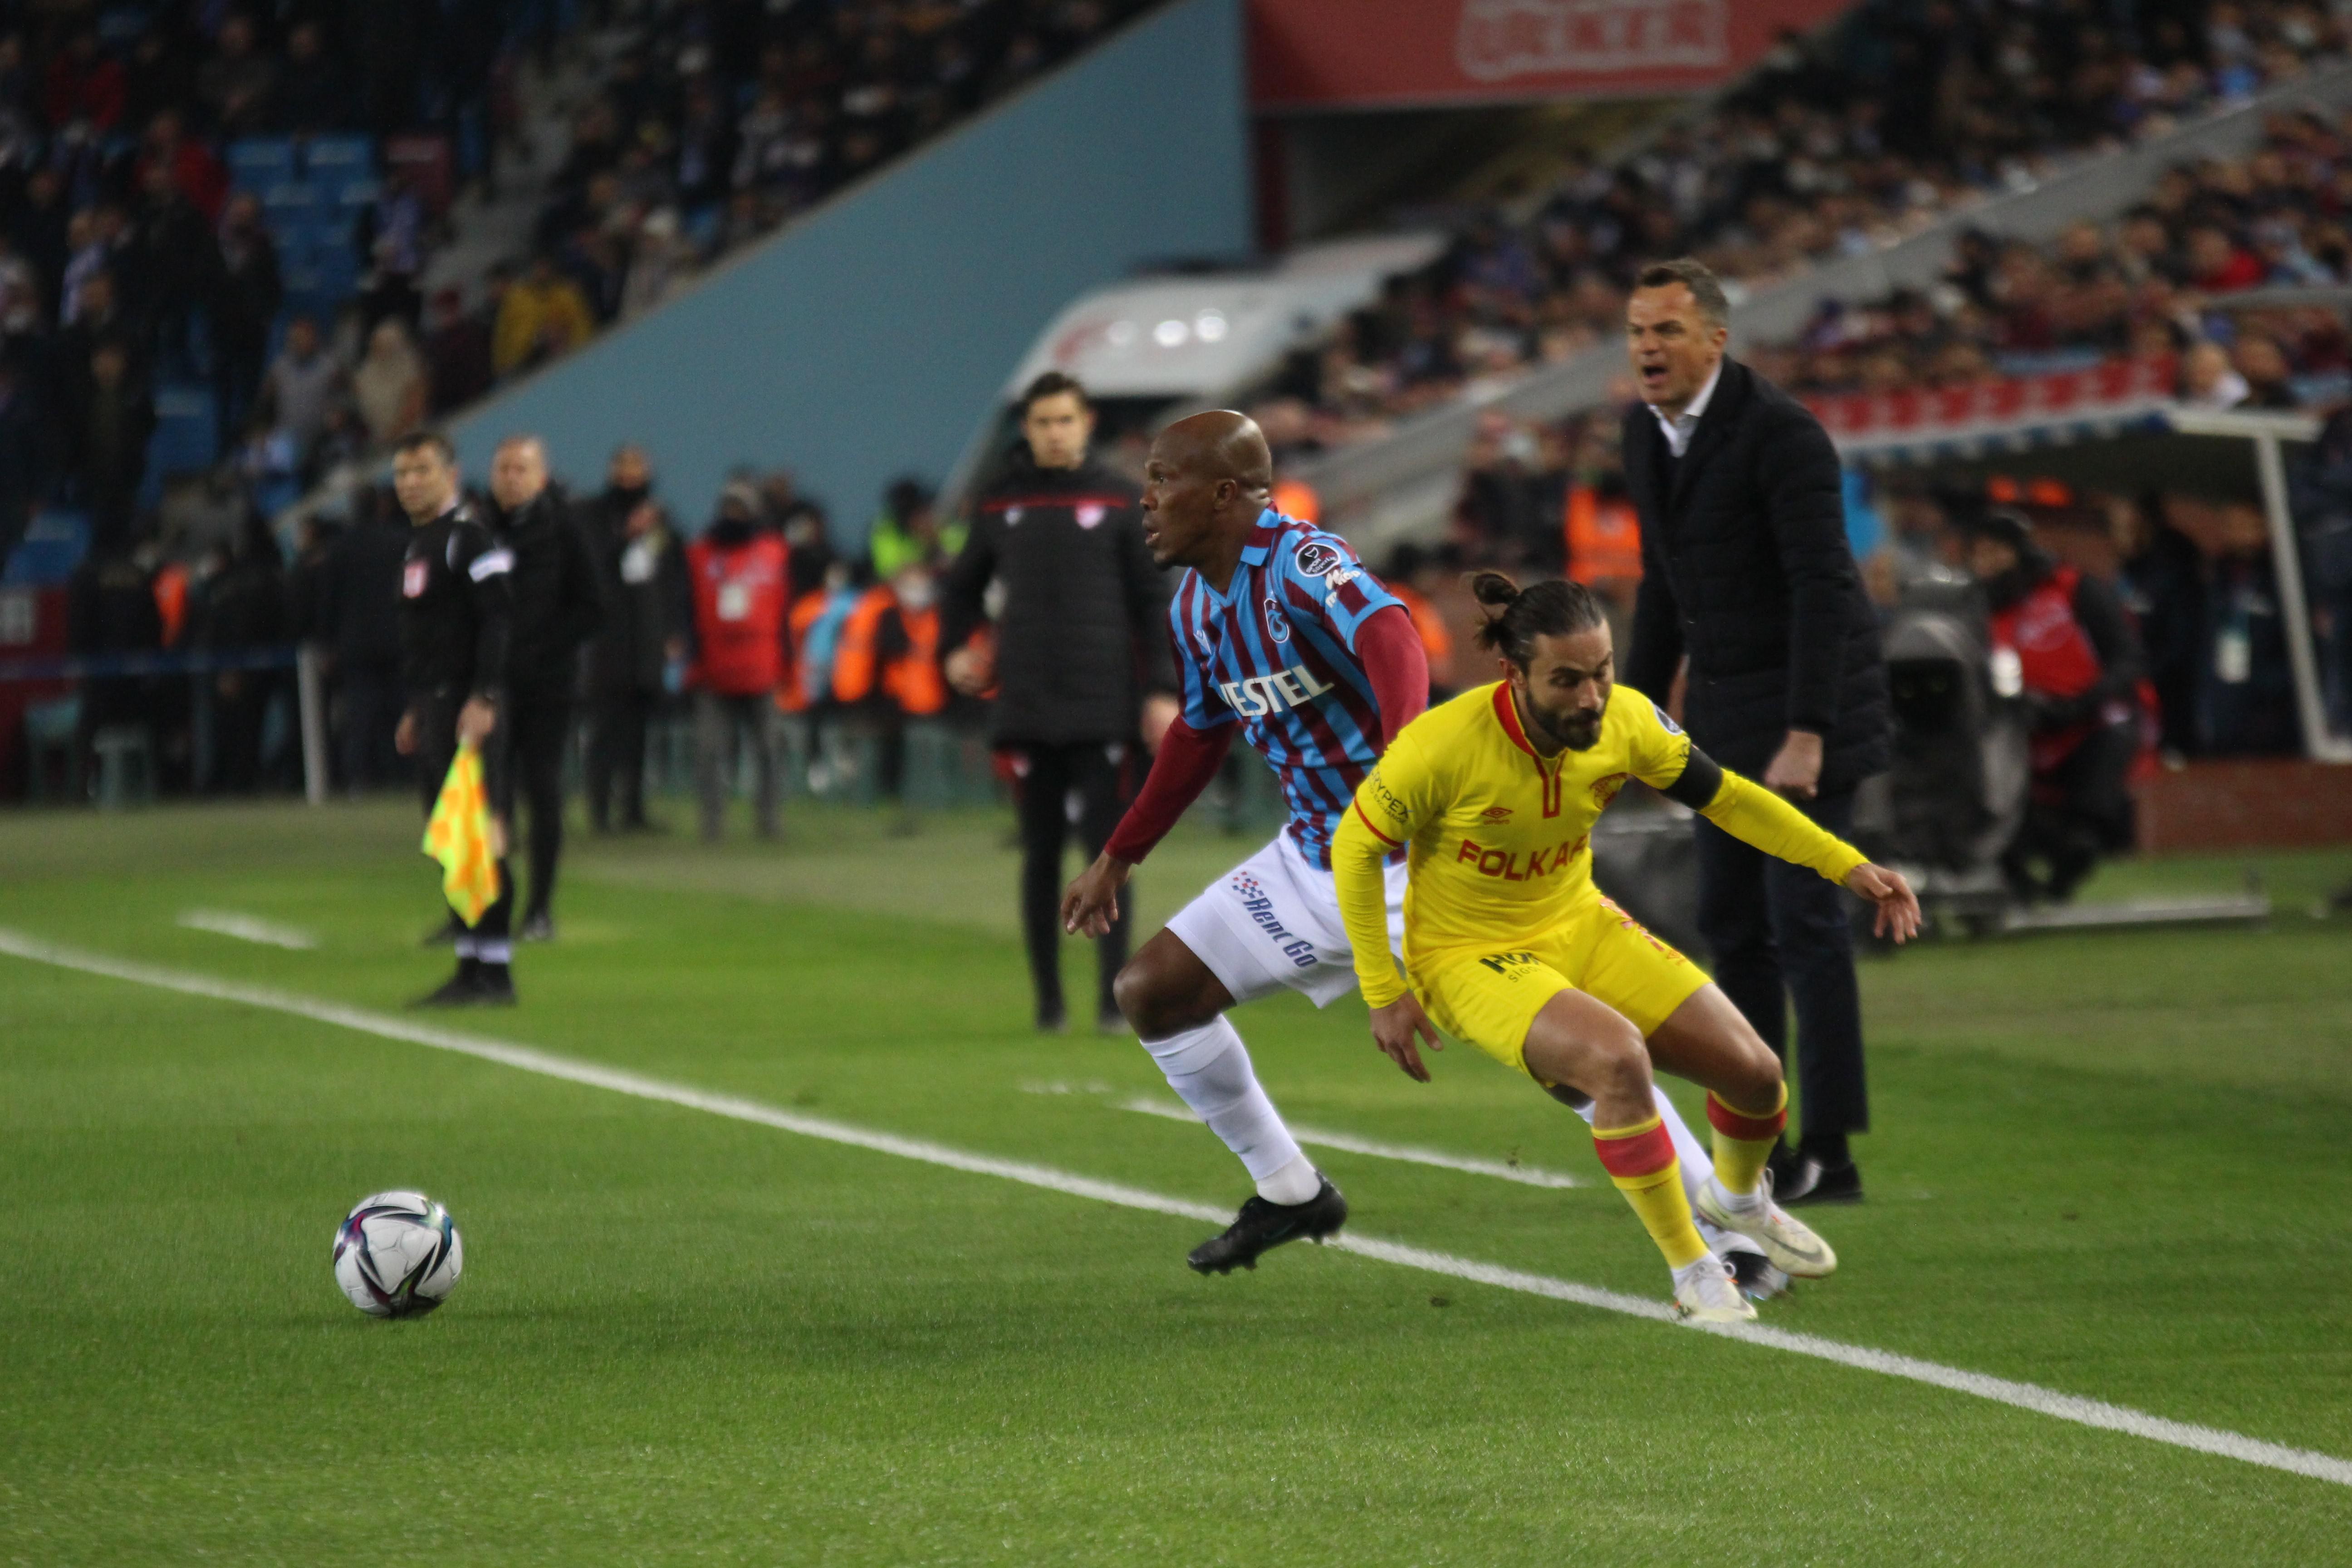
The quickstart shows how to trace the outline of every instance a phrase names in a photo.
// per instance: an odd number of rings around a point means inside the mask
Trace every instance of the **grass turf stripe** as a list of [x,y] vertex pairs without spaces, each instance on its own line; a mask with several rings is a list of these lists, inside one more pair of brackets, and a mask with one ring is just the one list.
[[[351,1006],[81,951],[0,928],[0,952],[26,961],[151,987],[287,1014],[385,1038],[446,1050],[540,1075],[963,1172],[993,1176],[1062,1194],[1211,1224],[1224,1224],[1228,1210],[1024,1162],[1006,1160],[787,1110],[519,1045],[439,1028]],[[2065,1421],[2352,1488],[2352,1461],[1901,1354],[1759,1325],[1704,1325],[1714,1335],[1982,1398]],[[1343,1235],[1329,1245],[1357,1256],[1480,1284],[1654,1321],[1672,1321],[1673,1310],[1662,1302],[1384,1240]]]

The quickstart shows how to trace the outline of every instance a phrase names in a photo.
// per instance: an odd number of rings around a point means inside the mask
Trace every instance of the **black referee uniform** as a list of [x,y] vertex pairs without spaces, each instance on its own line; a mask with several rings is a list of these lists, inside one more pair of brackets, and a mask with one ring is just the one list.
[[530,877],[522,935],[541,940],[552,935],[551,903],[562,839],[564,761],[571,732],[581,646],[600,628],[604,611],[595,563],[564,495],[552,484],[510,513],[492,500],[484,504],[484,517],[495,540],[510,552],[513,617],[501,726],[507,736],[506,795],[494,797],[495,807],[519,826],[513,808],[517,793],[529,809],[528,859]]
[[[512,621],[512,555],[461,500],[430,521],[412,528],[402,566],[400,622],[403,679],[415,731],[420,795],[428,819],[457,752],[457,720],[465,702],[478,696],[500,707],[499,723],[482,748],[487,785],[493,804],[504,797],[508,724],[503,708]],[[476,924],[457,936],[458,976],[430,1000],[510,999],[512,879],[501,857],[499,896]]]
[[[942,648],[961,647],[984,618],[983,599],[992,580],[1003,584],[1004,603],[996,625],[998,694],[992,735],[1015,773],[1023,852],[1022,914],[1040,1026],[1058,1028],[1066,1017],[1058,968],[1063,853],[1074,821],[1087,857],[1098,855],[1141,779],[1139,713],[1145,693],[1175,691],[1175,672],[1167,633],[1170,585],[1143,542],[1139,490],[1132,483],[1091,461],[1071,469],[1043,468],[1022,448],[1003,479],[980,499],[966,545],[950,570],[942,597]],[[1111,985],[1129,952],[1129,897],[1122,897],[1112,931],[1098,941],[1098,1018],[1118,1020]]]

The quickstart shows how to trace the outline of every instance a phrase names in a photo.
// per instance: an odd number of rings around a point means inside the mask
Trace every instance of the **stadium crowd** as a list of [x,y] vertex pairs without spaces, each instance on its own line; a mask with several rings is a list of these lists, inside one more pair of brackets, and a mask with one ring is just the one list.
[[1749,352],[1759,370],[1800,393],[1875,392],[1910,386],[1948,387],[2120,357],[2178,358],[2180,395],[2200,407],[2288,408],[2328,404],[2352,392],[2352,346],[2340,306],[2250,307],[2229,297],[2260,288],[2352,283],[2352,116],[2329,120],[2309,110],[2273,117],[2261,147],[2250,156],[2176,166],[2111,225],[2080,221],[2043,246],[1975,231],[1962,236],[1938,284],[1866,302],[1824,300],[1797,340]]
[[2343,25],[2335,12],[2307,4],[2193,0],[2119,9],[2081,0],[1956,5],[1941,0],[1871,0],[1818,40],[1790,39],[1700,120],[1672,123],[1630,158],[1573,165],[1546,193],[1461,221],[1447,254],[1294,360],[1257,416],[1291,455],[1375,437],[1409,414],[1614,339],[1633,270],[1649,258],[1688,253],[1749,287],[1790,277],[1819,259],[1876,249],[1991,195],[2032,183],[2064,156],[2148,138],[2344,51]]

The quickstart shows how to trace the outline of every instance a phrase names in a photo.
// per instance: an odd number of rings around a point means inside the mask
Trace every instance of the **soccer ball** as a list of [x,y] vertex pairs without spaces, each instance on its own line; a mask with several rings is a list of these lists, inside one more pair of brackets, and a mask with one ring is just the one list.
[[456,1285],[463,1267],[463,1240],[446,1208],[419,1192],[394,1190],[362,1198],[336,1230],[332,1258],[336,1281],[355,1307],[371,1315],[385,1317],[420,1316],[437,1307]]

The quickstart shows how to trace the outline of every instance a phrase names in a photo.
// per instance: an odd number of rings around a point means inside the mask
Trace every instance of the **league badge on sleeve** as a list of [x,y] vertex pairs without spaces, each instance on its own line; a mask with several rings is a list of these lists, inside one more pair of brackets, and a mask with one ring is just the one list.
[[1343,566],[1347,558],[1336,545],[1323,541],[1309,539],[1298,547],[1294,557],[1294,568],[1304,577],[1321,577]]

